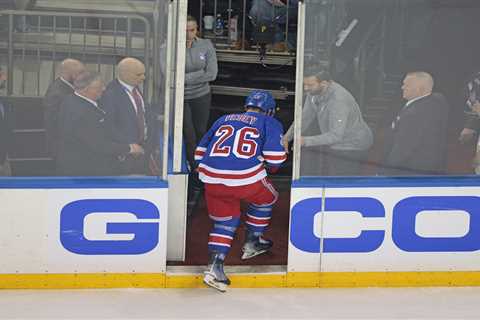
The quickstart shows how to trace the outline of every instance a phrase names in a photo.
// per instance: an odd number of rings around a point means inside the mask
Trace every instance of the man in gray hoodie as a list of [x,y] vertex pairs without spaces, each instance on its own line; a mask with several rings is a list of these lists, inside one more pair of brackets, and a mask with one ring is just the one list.
[[[368,156],[368,151],[373,143],[373,135],[370,129],[363,119],[359,106],[352,95],[341,85],[333,81],[328,71],[323,69],[309,74],[304,78],[304,90],[306,94],[302,115],[301,156],[301,174],[314,176],[321,175],[336,176],[359,175],[362,163]],[[288,144],[293,138],[293,123],[283,138],[284,147],[288,150]]]

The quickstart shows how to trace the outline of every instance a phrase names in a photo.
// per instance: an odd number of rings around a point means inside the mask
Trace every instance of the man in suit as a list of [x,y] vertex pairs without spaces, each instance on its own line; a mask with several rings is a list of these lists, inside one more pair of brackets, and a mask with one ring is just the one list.
[[120,143],[112,140],[105,122],[105,111],[98,107],[97,101],[105,88],[103,81],[98,73],[84,72],[78,76],[74,83],[75,93],[67,97],[62,104],[61,109],[60,141],[57,162],[57,173],[66,176],[105,176],[121,174],[118,170],[120,164],[127,155],[137,156],[143,153],[143,148],[137,144]]
[[[8,153],[9,147],[11,143],[12,138],[12,130],[8,106],[1,101],[0,102],[0,176],[10,176],[11,172],[10,165],[8,159]],[[0,66],[0,89],[4,89],[7,77],[6,73]]]
[[446,168],[448,117],[449,107],[445,97],[438,93],[432,93],[434,82],[432,76],[425,72],[411,72],[406,75],[402,85],[403,97],[407,102],[392,122],[390,136],[386,143],[390,148],[387,153],[385,162],[388,175],[421,175],[444,174]]
[[[102,96],[100,102],[100,106],[106,111],[109,129],[116,142],[130,144],[137,144],[145,146],[149,132],[147,124],[148,114],[148,109],[139,87],[145,79],[145,66],[139,59],[128,57],[120,61],[117,66],[117,78],[110,82]],[[123,165],[123,174],[148,174],[146,157],[134,157],[128,156]]]
[[465,116],[465,124],[459,138],[460,142],[467,143],[473,140],[477,133],[480,129],[480,119],[477,115],[473,109],[475,104],[480,101],[480,72],[477,72],[468,82],[466,86],[466,93]]
[[464,127],[460,135],[459,139],[461,143],[467,143],[472,142],[477,137],[477,143],[475,148],[476,153],[472,164],[476,173],[480,175],[480,138],[477,136],[480,130],[480,71],[473,75],[467,83],[466,88],[465,120]]
[[44,121],[46,132],[47,149],[50,156],[54,159],[56,158],[58,145],[59,135],[58,129],[59,123],[59,119],[58,118],[62,101],[68,96],[74,93],[73,83],[80,73],[85,72],[85,67],[80,61],[73,59],[66,59],[61,62],[59,69],[59,75],[50,85],[43,100],[44,114]]

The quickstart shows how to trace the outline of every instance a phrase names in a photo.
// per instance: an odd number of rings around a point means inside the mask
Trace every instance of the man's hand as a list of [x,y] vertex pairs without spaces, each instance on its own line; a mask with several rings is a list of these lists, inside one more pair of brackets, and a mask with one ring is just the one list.
[[130,151],[129,153],[136,157],[144,154],[144,150],[143,147],[137,144],[130,144]]
[[[284,148],[286,153],[288,154],[289,152],[289,143],[288,139],[284,136],[282,139],[281,144],[282,144]],[[304,146],[305,144],[305,140],[303,136],[301,136],[300,139],[300,146]]]
[[461,133],[459,139],[459,140],[462,144],[471,142],[473,139],[476,133],[476,131],[472,129],[466,128],[464,128]]

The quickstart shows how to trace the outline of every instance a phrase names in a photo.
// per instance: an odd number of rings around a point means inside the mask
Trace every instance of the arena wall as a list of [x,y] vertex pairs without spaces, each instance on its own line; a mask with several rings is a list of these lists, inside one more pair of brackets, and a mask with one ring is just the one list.
[[[226,268],[232,279],[232,287],[344,287],[367,286],[480,286],[480,181],[474,177],[451,178],[426,178],[302,179],[292,184],[288,264],[285,268]],[[0,199],[3,222],[0,226],[0,245],[2,256],[0,267],[0,288],[34,288],[193,287],[202,287],[202,266],[181,269],[167,266],[167,226],[169,213],[168,204],[168,183],[152,178],[108,179],[78,179],[58,178],[43,179],[1,178],[0,183]]]

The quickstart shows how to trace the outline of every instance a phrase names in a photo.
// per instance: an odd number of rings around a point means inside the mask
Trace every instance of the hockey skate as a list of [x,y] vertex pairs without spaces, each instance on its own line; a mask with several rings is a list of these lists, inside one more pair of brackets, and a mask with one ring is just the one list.
[[228,286],[231,282],[230,281],[225,274],[223,268],[223,259],[219,259],[219,254],[215,254],[211,260],[211,261],[206,272],[205,270],[203,282],[207,285],[222,292],[226,291]]
[[270,250],[273,245],[273,243],[271,240],[265,239],[260,236],[257,237],[253,238],[251,238],[247,237],[247,240],[242,249],[243,253],[241,259],[244,260],[252,258],[256,256],[264,253]]

